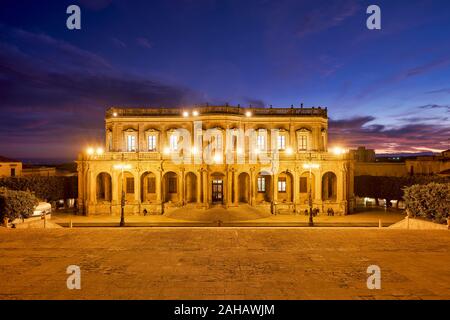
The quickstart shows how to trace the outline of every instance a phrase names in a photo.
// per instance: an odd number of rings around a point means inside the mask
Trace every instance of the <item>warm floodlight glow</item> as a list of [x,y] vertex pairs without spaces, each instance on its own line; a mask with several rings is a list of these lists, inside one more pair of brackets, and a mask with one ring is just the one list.
[[243,153],[243,152],[242,148],[237,148],[236,152],[238,153],[236,154],[242,155]]
[[254,152],[255,154],[259,154],[260,152],[261,151],[257,148],[255,148]]
[[251,117],[252,116],[252,112],[250,111],[246,111],[245,114],[246,117]]
[[117,164],[113,166],[115,168],[113,169],[120,170],[127,170],[131,169],[131,165],[129,164]]
[[291,155],[293,152],[292,147],[291,149],[290,147],[286,149],[286,154]]
[[194,112],[193,110],[193,116],[198,116],[199,114],[199,112],[195,110]]
[[319,164],[313,163],[305,163],[304,165],[303,163],[303,168],[306,169],[317,169],[321,166]]
[[170,148],[166,147],[165,147],[163,151],[165,155],[166,154],[169,154],[170,152]]
[[86,152],[89,156],[90,155],[94,154],[94,149],[92,147],[88,147],[90,148],[87,148]]
[[117,115],[117,112],[114,112],[113,115],[115,117],[117,117],[118,113]]
[[218,163],[222,160],[221,159],[220,155],[216,154],[214,157],[214,162]]
[[336,155],[341,155],[345,153],[345,149],[344,149],[340,147],[335,147],[332,149],[332,153]]
[[191,149],[191,153],[195,155],[199,152],[198,151],[196,147],[194,147]]
[[183,117],[188,117],[189,116],[189,112],[185,111],[182,113]]
[[103,148],[100,147],[96,149],[96,154],[98,155],[102,155],[104,152]]

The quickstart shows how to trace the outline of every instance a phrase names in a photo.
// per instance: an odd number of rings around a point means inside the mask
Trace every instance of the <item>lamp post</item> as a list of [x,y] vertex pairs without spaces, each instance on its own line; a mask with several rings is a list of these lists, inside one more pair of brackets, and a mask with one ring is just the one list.
[[303,165],[303,168],[309,170],[309,190],[308,195],[309,215],[309,226],[313,226],[314,225],[313,218],[313,212],[312,187],[312,180],[311,182],[312,176],[312,168],[316,169],[320,167],[320,165],[315,163],[311,163],[311,154],[310,156],[310,162]]
[[125,224],[124,212],[126,200],[125,197],[125,191],[124,187],[125,183],[124,173],[124,169],[131,169],[131,165],[123,163],[123,154],[122,155],[122,163],[114,165],[114,168],[117,170],[121,170],[122,180],[121,200],[121,217],[119,226],[124,228]]

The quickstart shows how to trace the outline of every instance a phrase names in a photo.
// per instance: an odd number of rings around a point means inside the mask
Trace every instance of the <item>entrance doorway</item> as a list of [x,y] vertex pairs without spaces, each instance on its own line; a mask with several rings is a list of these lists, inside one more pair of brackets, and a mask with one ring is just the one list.
[[212,184],[212,201],[213,203],[217,203],[218,202],[223,203],[223,180],[221,179],[213,179]]

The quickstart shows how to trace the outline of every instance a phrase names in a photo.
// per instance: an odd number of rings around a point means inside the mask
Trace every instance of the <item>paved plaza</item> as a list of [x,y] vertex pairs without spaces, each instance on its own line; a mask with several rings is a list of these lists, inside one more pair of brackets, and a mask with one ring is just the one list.
[[[450,299],[450,232],[377,229],[326,228],[148,228],[16,229],[0,229],[0,299],[165,299]],[[77,264],[81,269],[81,290],[68,290],[66,286],[66,267]],[[382,290],[369,290],[366,285],[368,265],[377,264],[381,268]]]

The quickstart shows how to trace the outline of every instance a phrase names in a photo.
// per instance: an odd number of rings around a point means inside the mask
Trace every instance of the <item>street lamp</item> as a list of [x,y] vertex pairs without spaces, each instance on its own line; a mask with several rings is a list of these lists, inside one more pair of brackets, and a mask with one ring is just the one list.
[[131,165],[121,163],[123,164],[118,164],[114,165],[114,169],[119,170],[121,170],[122,178],[122,185],[121,204],[121,214],[120,227],[124,227],[125,225],[124,213],[125,203],[125,191],[124,187],[125,181],[124,174],[124,170],[131,169]]
[[337,147],[332,148],[332,153],[336,155],[341,155],[347,152],[346,151],[344,148],[340,147],[337,146]]
[[303,164],[303,168],[309,170],[309,190],[308,195],[309,215],[309,226],[313,226],[314,225],[313,220],[313,212],[312,189],[312,180],[311,182],[312,176],[312,169],[317,169],[321,166],[319,164],[308,162],[310,163],[307,163]]

